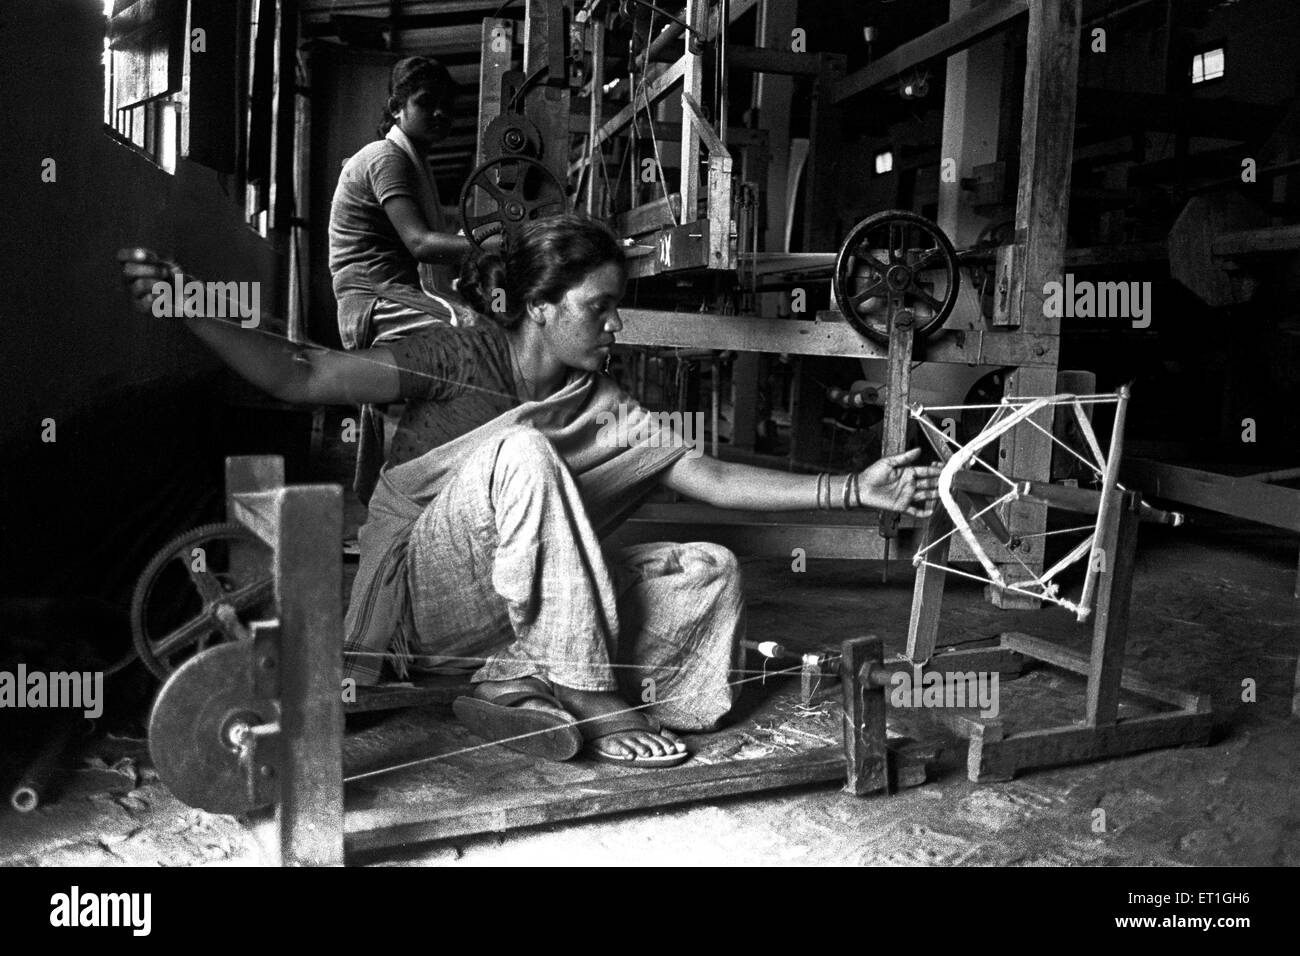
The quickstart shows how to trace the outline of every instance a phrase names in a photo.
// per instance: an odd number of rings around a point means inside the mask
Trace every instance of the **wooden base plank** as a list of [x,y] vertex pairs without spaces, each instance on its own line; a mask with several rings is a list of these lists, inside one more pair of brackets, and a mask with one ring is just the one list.
[[345,846],[349,853],[370,851],[402,844],[487,833],[629,811],[816,783],[845,779],[843,750],[835,745],[798,755],[782,755],[707,765],[692,765],[613,776],[606,780],[584,782],[574,787],[555,787],[492,796],[469,802],[458,800],[451,804],[414,805],[348,812],[345,817]]
[[1212,726],[1212,714],[1176,712],[1139,717],[1118,719],[1115,723],[1090,727],[1062,726],[1002,737],[1000,726],[989,732],[979,729],[970,738],[968,757],[968,777],[973,783],[1009,779],[1022,770],[1111,758],[1146,750],[1185,745],[1202,745],[1208,742]]

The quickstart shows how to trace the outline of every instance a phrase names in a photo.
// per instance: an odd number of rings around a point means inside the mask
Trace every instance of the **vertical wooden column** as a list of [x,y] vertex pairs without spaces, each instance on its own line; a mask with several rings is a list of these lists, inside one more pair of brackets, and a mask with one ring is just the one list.
[[[996,161],[1001,132],[1001,105],[1006,41],[1003,33],[998,33],[949,57],[945,70],[944,107],[941,159],[954,159],[957,174],[951,183],[940,176],[937,223],[958,250],[973,245],[988,220],[971,208],[969,196],[963,193],[961,180],[973,176],[975,167]],[[949,0],[949,22],[968,13],[975,7],[975,0]],[[963,296],[956,309],[970,308],[970,297]]]
[[566,48],[567,37],[564,21],[564,4],[559,0],[527,0],[524,46],[524,70],[526,78],[545,66],[549,67],[547,75],[535,81],[524,97],[524,111],[541,135],[543,146],[542,161],[561,183],[568,183],[569,101]]
[[602,120],[606,23],[602,15],[598,14],[589,19],[587,28],[592,60],[588,124],[588,149],[591,157],[586,170],[587,177],[585,203],[587,213],[594,217],[603,217],[604,201],[603,185],[599,180],[601,175],[603,146],[594,146]]
[[280,622],[281,780],[277,819],[282,861],[287,865],[341,865],[343,861],[343,794],[342,745],[344,726],[341,682],[343,630],[342,605],[342,491],[336,484],[287,487],[278,494],[276,520],[278,538],[274,559],[274,582]]
[[[794,80],[791,76],[774,74],[756,74],[753,106],[757,111],[759,126],[767,131],[768,157],[766,176],[762,184],[765,190],[763,215],[766,240],[762,247],[766,251],[787,251],[783,238],[788,209],[793,200],[787,193],[790,141],[790,112],[793,99]],[[788,50],[796,19],[797,4],[788,0],[759,0],[757,47],[775,50]]]
[[[1059,337],[1061,320],[1044,315],[1044,285],[1062,278],[1076,108],[1079,43],[1082,0],[1043,0],[1030,4],[1015,240],[1009,276],[1009,323],[1024,332]],[[1049,437],[1034,429],[1017,428],[1002,440],[999,453],[999,468],[1024,480],[1049,480],[1052,445]],[[1058,351],[1054,340],[1038,354],[1027,354],[1021,367],[1007,377],[1006,394],[1011,397],[1054,394]],[[1019,500],[1010,506],[1007,525],[1015,536],[1039,534],[1046,528],[1046,506]],[[1031,538],[1023,544],[1019,557],[1036,573],[1042,573],[1042,538]],[[1033,606],[1039,602],[1008,591],[992,591],[992,601],[999,606]],[[1026,580],[1026,572],[1014,562],[998,568],[1010,582]],[[1052,410],[1047,407],[1034,420],[1050,433]]]
[[1099,530],[1101,567],[1100,571],[1086,697],[1086,720],[1089,726],[1114,724],[1116,719],[1128,629],[1139,518],[1136,493],[1112,490],[1113,506],[1103,526]]
[[[840,109],[833,100],[834,87],[845,73],[845,57],[837,55],[822,54],[822,70],[815,81],[810,124],[811,140],[809,157],[805,173],[803,251],[831,252],[837,250],[840,239],[840,207],[841,199],[840,168],[844,153],[841,142]],[[792,431],[790,455],[793,460],[814,464],[823,463],[821,416],[825,395],[817,380],[823,378],[817,368],[824,363],[813,357],[804,356],[795,358],[797,371],[793,386]]]
[[502,75],[511,68],[513,61],[515,22],[510,20],[489,18],[484,20],[482,26],[479,89],[479,104],[475,161],[476,167],[485,162],[484,135],[487,127],[501,112]]
[[[906,650],[907,659],[915,663],[928,661],[932,655],[936,644],[946,576],[944,568],[921,565],[916,571]],[[941,505],[926,521],[918,549],[934,546],[926,554],[927,561],[935,565],[944,565],[948,562],[953,528],[951,517]]]
[[811,142],[805,178],[805,198],[804,251],[828,252],[837,250],[841,236],[839,226],[843,196],[840,174],[845,159],[841,131],[842,108],[834,102],[834,89],[845,73],[845,59],[842,55],[822,54],[820,71],[814,85],[810,122]]
[[[742,180],[758,183],[760,191],[760,240],[758,248],[763,251],[785,251],[784,230],[788,209],[793,199],[787,192],[790,134],[790,113],[793,96],[794,80],[789,75],[755,74],[751,105],[757,116],[757,125],[767,133],[766,160],[742,169]],[[757,410],[760,376],[770,360],[759,353],[738,354],[732,366],[733,404],[733,446],[745,449],[753,448],[758,424]],[[796,22],[797,3],[786,0],[759,0],[757,9],[756,46],[766,49],[787,50]],[[759,293],[757,312],[766,318],[781,313],[784,293]],[[745,153],[747,159],[753,156],[755,149],[751,147]]]
[[[680,153],[680,191],[682,204],[681,223],[695,222],[699,217],[700,180],[699,171],[700,159],[699,134],[696,128],[696,121],[689,109],[682,111],[682,137]],[[688,32],[685,37],[683,92],[697,103],[703,103],[703,57],[692,52],[696,40]],[[707,0],[688,0],[684,19],[693,29],[703,34],[707,25],[708,5]]]

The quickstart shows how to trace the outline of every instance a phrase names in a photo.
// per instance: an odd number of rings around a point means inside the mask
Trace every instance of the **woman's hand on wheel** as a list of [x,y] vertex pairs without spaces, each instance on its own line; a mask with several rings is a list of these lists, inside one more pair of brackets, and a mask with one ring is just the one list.
[[918,447],[901,454],[882,458],[859,474],[859,491],[863,505],[927,518],[934,510],[934,501],[938,498],[937,483],[941,468],[937,466],[917,466],[909,464],[921,454]]
[[157,282],[171,283],[179,269],[175,264],[149,249],[135,247],[118,250],[117,259],[121,265],[123,282],[127,287],[136,308],[144,312],[152,312],[155,297],[152,290]]

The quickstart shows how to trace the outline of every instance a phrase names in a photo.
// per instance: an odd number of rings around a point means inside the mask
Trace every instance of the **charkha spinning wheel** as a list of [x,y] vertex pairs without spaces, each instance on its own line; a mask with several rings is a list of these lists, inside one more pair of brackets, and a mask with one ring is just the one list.
[[259,616],[272,602],[271,551],[248,530],[237,524],[203,525],[170,541],[152,559],[141,574],[133,596],[131,615],[134,644],[145,666],[159,678],[166,679],[185,659],[213,645],[247,638],[246,620]]
[[905,211],[886,211],[871,216],[854,226],[843,243],[836,262],[833,283],[835,298],[848,321],[864,336],[882,343],[890,342],[890,325],[901,310],[911,310],[916,335],[923,336],[941,327],[955,305],[959,291],[959,265],[955,251],[942,230],[925,218]]
[[504,155],[485,163],[472,172],[461,191],[460,214],[465,235],[477,247],[492,236],[526,222],[567,211],[567,199],[563,185],[542,162],[523,155]]

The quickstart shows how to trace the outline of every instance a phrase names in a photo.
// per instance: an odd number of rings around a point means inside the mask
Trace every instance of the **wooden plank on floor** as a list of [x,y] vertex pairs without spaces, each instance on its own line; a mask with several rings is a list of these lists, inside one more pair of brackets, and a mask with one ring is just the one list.
[[1172,712],[1163,714],[1121,719],[1115,723],[1090,727],[1062,726],[991,739],[978,733],[972,736],[968,758],[968,777],[973,782],[1008,779],[1021,770],[1110,758],[1152,749],[1209,742],[1213,714]]
[[701,800],[845,779],[843,749],[834,745],[801,754],[772,756],[707,765],[689,763],[680,767],[617,775],[572,785],[495,794],[468,801],[463,797],[434,804],[407,803],[400,806],[348,811],[345,820],[345,846],[351,854],[404,844],[478,834]]

